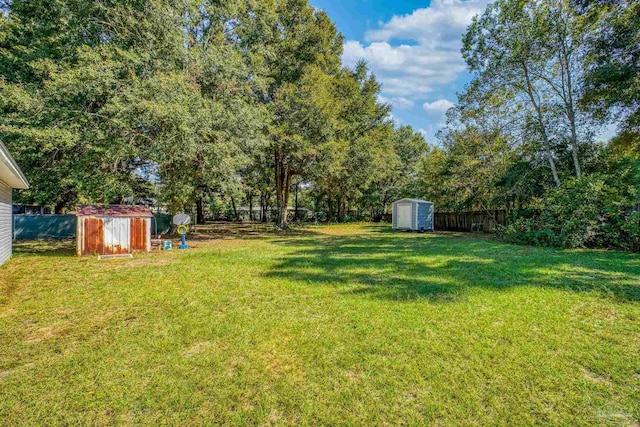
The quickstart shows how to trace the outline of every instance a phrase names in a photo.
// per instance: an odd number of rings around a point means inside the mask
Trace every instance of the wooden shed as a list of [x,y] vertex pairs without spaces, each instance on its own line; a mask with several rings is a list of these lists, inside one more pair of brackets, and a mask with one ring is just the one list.
[[113,205],[104,206],[88,205],[79,205],[76,212],[77,218],[77,252],[78,256],[94,254],[103,255],[128,254],[138,251],[150,252],[151,248],[151,224],[153,215],[150,209],[145,206]]
[[433,203],[425,200],[405,198],[397,201],[393,203],[392,218],[392,225],[393,229],[400,230],[429,231],[433,231],[433,220],[434,208]]

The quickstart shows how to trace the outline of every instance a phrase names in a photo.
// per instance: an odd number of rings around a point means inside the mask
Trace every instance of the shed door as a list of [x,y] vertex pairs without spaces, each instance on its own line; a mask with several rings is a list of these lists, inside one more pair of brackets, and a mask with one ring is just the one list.
[[104,228],[103,219],[99,218],[84,218],[83,223],[83,240],[81,253],[84,255],[90,254],[103,253],[104,233]]
[[412,210],[410,204],[399,204],[397,207],[397,216],[398,214],[397,223],[397,228],[402,228],[411,229],[411,214]]
[[130,249],[133,251],[143,251],[147,249],[147,234],[150,229],[148,225],[148,220],[144,218],[131,218],[130,223]]
[[104,254],[120,254],[129,252],[130,232],[130,222],[129,218],[104,218]]

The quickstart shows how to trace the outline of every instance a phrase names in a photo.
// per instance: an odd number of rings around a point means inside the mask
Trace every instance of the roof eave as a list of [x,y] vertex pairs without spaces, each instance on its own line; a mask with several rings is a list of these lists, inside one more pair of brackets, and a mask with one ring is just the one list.
[[[20,189],[29,189],[29,183],[4,144],[0,140],[0,178],[13,188]],[[5,174],[1,173],[6,169]],[[5,165],[5,169],[1,167]]]
[[132,218],[153,218],[153,213],[149,207],[140,205],[110,205],[88,204],[81,204],[76,206],[76,216],[81,217],[109,217]]
[[434,204],[433,202],[426,200],[410,198],[402,198],[391,203],[405,202],[409,202],[424,203]]

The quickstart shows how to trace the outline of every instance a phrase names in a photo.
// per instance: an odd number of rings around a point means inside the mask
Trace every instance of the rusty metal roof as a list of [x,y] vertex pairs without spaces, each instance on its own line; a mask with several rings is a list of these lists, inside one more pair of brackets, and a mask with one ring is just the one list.
[[106,217],[152,217],[153,215],[151,211],[147,206],[135,205],[106,205],[102,206],[96,205],[78,205],[76,209],[76,216],[83,216]]

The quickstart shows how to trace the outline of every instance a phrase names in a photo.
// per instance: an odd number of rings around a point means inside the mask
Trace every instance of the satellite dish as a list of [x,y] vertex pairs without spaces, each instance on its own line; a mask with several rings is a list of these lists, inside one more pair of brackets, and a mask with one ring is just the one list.
[[173,224],[178,225],[186,225],[190,224],[191,220],[191,218],[188,214],[180,213],[173,216]]

